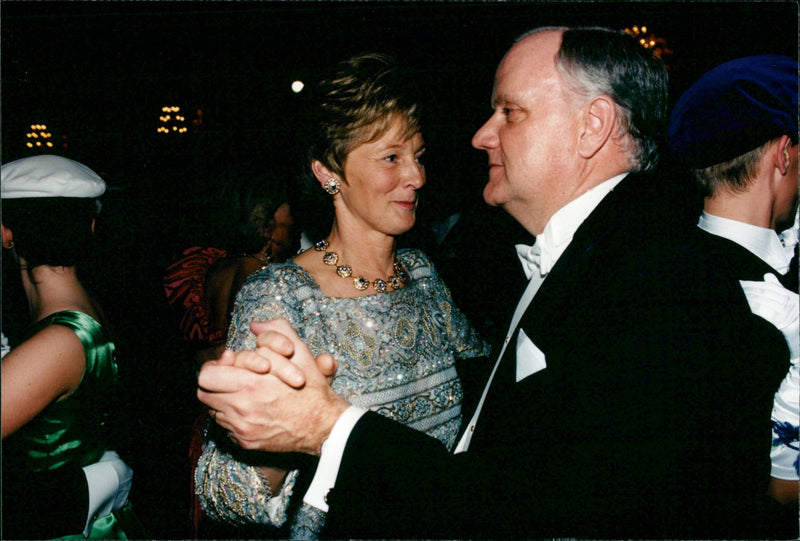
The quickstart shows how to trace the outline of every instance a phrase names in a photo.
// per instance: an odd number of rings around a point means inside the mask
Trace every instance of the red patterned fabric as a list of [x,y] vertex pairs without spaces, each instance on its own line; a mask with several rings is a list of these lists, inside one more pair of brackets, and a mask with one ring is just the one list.
[[209,309],[205,301],[204,287],[207,274],[211,266],[220,259],[227,256],[226,251],[211,247],[192,247],[182,253],[181,258],[166,268],[163,282],[168,304],[180,315],[179,326],[186,341],[214,345],[224,342],[228,330],[214,327],[209,320]]

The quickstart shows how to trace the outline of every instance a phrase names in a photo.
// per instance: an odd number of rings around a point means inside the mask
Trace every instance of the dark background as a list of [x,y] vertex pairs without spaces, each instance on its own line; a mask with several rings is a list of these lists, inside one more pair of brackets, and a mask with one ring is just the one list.
[[[136,470],[133,498],[151,538],[187,538],[188,472],[185,455],[191,420],[197,410],[192,369],[163,298],[161,271],[181,249],[193,244],[213,243],[214,229],[206,218],[219,202],[219,184],[239,178],[271,185],[284,182],[293,169],[294,131],[307,97],[290,93],[292,79],[314,80],[321,69],[355,52],[370,50],[392,53],[411,71],[424,91],[430,113],[424,132],[428,147],[428,184],[423,191],[420,223],[424,227],[460,209],[475,217],[469,242],[476,257],[464,257],[446,280],[457,291],[460,275],[497,276],[497,281],[480,288],[493,294],[503,289],[503,268],[477,268],[488,261],[500,265],[491,247],[514,226],[481,203],[481,188],[486,179],[485,155],[469,147],[472,135],[488,116],[493,71],[514,37],[537,25],[604,25],[622,29],[642,25],[666,41],[673,100],[703,72],[728,59],[760,53],[798,54],[798,11],[796,2],[710,3],[684,2],[526,2],[393,3],[385,2],[4,2],[0,3],[2,163],[36,153],[25,146],[30,124],[46,124],[56,144],[52,152],[83,162],[102,175],[109,185],[100,235],[103,258],[104,305],[116,329],[128,395],[120,406],[125,434],[120,446]],[[187,134],[166,136],[155,133],[163,105],[179,105],[191,128]],[[3,328],[22,316],[24,301],[15,300],[14,280],[3,275]],[[192,123],[201,109],[202,125]]]
[[[686,2],[526,2],[393,3],[385,2],[1,2],[2,44],[2,162],[27,155],[25,134],[33,123],[47,124],[61,153],[92,166],[114,187],[126,191],[128,198],[145,197],[151,207],[146,217],[165,238],[162,242],[179,244],[172,218],[230,171],[272,179],[288,174],[293,129],[306,98],[288,91],[292,79],[314,80],[321,68],[358,51],[375,50],[391,53],[417,75],[419,85],[425,89],[431,111],[424,133],[430,147],[428,195],[436,200],[455,183],[461,192],[478,193],[484,180],[484,156],[470,149],[469,139],[488,115],[493,70],[516,35],[541,24],[600,25],[626,29],[641,24],[666,41],[672,54],[668,55],[674,97],[706,70],[730,58],[765,52],[797,55],[797,2],[710,3]],[[202,109],[204,122],[198,132],[174,137],[155,134],[162,105],[178,105],[190,121]]]
[[[167,258],[204,229],[193,218],[202,214],[222,179],[239,176],[281,183],[294,166],[294,128],[306,103],[307,91],[295,96],[288,88],[293,79],[314,80],[323,68],[355,52],[374,50],[392,53],[412,72],[425,92],[430,112],[425,128],[429,175],[420,214],[429,222],[479,198],[485,178],[485,156],[469,147],[472,135],[488,115],[493,71],[502,55],[516,36],[536,25],[601,25],[626,29],[640,24],[667,41],[673,99],[704,71],[726,60],[754,53],[782,53],[797,57],[797,2],[637,2],[433,2],[61,2],[3,1],[0,5],[2,48],[2,162],[29,155],[25,136],[31,124],[47,124],[57,151],[96,169],[137,214],[137,227],[158,231],[159,241],[145,250]],[[159,113],[163,105],[178,105],[190,124],[201,109],[203,125],[181,137],[156,134]]]
[[[136,191],[163,174],[165,166],[175,178],[157,185],[168,193],[181,189],[180,177],[215,176],[221,169],[246,162],[263,173],[281,167],[287,153],[284,147],[304,98],[288,91],[292,79],[314,80],[320,69],[355,52],[372,49],[392,53],[413,70],[427,92],[434,112],[426,127],[426,139],[438,151],[430,166],[448,174],[429,178],[433,184],[466,175],[476,187],[484,180],[472,170],[484,157],[468,149],[471,136],[487,115],[494,67],[515,36],[534,26],[544,24],[588,24],[627,28],[642,24],[664,39],[673,53],[669,58],[675,96],[705,70],[725,60],[762,51],[797,55],[797,2],[717,3],[639,2],[503,3],[249,2],[1,2],[2,23],[2,158],[4,162],[26,155],[24,135],[31,123],[46,123],[57,140],[69,143],[67,154],[99,170],[112,185]],[[161,106],[175,104],[191,119],[199,108],[205,113],[202,133],[178,143],[155,135]]]

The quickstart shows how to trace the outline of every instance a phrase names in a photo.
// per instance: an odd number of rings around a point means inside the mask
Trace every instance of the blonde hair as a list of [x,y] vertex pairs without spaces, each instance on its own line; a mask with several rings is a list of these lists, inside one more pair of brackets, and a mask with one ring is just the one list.
[[728,189],[734,192],[740,192],[746,189],[752,182],[756,175],[758,165],[772,141],[768,141],[762,145],[737,157],[727,161],[704,168],[691,170],[702,191],[704,196],[712,196],[722,189]]

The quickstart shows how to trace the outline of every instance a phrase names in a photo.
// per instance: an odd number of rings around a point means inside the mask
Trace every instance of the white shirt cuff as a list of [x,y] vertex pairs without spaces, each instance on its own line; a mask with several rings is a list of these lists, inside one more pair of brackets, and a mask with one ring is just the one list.
[[115,451],[106,451],[99,461],[82,468],[87,481],[89,496],[89,509],[84,531],[84,537],[88,536],[94,521],[122,507],[127,501],[132,481],[132,470],[118,455]]
[[346,444],[355,425],[367,410],[356,406],[350,406],[340,417],[335,424],[328,438],[322,443],[319,463],[314,477],[304,497],[304,502],[324,512],[328,512],[328,506],[326,500],[328,492],[334,487]]

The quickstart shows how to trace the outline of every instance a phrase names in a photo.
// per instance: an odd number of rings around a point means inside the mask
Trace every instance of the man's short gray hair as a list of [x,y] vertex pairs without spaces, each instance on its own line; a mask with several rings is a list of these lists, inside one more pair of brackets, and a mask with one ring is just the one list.
[[517,41],[540,32],[557,30],[562,32],[562,41],[554,63],[568,90],[578,97],[588,100],[600,95],[607,95],[615,102],[618,127],[614,138],[629,151],[630,167],[632,171],[647,171],[654,168],[659,158],[659,147],[665,133],[668,85],[666,69],[662,62],[630,36],[621,31],[598,27],[540,27],[523,34]]

